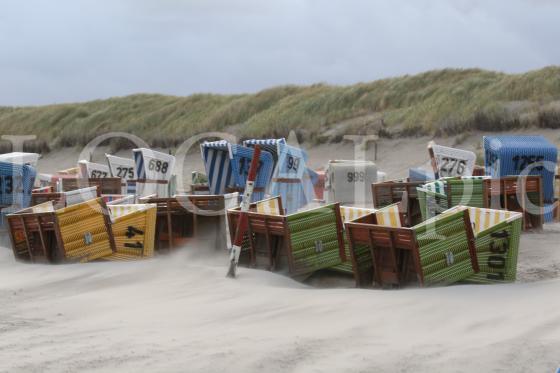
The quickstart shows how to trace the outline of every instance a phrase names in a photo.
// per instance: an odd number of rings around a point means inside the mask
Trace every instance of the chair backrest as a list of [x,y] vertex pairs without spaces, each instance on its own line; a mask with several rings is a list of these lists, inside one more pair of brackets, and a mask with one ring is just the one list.
[[274,197],[270,198],[256,202],[256,211],[260,213],[272,215],[283,215],[284,213],[282,206],[282,201],[279,195]]
[[377,221],[379,225],[397,228],[402,227],[401,215],[400,210],[400,204],[396,203],[385,207],[376,211],[375,214]]

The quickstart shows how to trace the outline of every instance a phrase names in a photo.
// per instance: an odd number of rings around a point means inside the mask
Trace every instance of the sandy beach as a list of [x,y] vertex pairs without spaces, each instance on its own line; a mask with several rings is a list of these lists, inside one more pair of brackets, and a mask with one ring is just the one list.
[[[270,272],[241,268],[238,280],[226,279],[227,255],[203,242],[193,242],[175,253],[140,262],[57,265],[24,264],[15,262],[5,236],[0,258],[0,372],[224,372],[555,372],[560,363],[560,224],[548,224],[542,233],[527,233],[522,236],[518,267],[518,281],[514,284],[485,286],[461,285],[440,288],[387,290],[353,289],[342,281],[337,288],[313,287]],[[427,162],[426,138],[380,141],[377,165],[392,178],[405,176],[407,168]],[[310,148],[311,165],[316,168],[331,158],[350,158],[354,148],[347,144]],[[39,163],[41,173],[74,165],[78,151],[66,151],[46,155]],[[477,134],[466,140],[464,148],[475,149],[481,137]],[[202,167],[197,153],[186,160],[193,169]],[[441,144],[453,144],[453,139],[440,139]]]

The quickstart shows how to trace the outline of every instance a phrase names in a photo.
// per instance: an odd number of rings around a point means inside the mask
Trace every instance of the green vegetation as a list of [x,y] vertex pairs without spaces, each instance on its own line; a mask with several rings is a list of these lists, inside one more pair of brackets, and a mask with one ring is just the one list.
[[270,137],[287,136],[290,130],[295,130],[301,140],[315,142],[338,141],[343,134],[378,133],[382,136],[413,136],[423,134],[454,135],[476,130],[495,131],[529,127],[560,128],[560,67],[548,67],[543,69],[522,74],[507,74],[476,69],[447,69],[347,86],[335,86],[320,84],[305,87],[285,86],[268,89],[255,94],[233,95],[198,94],[185,97],[142,94],[83,103],[30,107],[0,107],[0,132],[6,134],[37,134],[39,142],[52,147],[82,145],[97,135],[111,131],[121,131],[137,134],[153,146],[173,147],[192,135],[206,131],[229,131],[243,137]]

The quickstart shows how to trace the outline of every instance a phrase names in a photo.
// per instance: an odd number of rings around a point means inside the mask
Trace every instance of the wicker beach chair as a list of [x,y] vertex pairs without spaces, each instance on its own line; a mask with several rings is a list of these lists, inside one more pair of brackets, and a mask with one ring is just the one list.
[[[474,238],[467,210],[437,216],[411,228],[395,226],[386,226],[379,224],[381,222],[375,212],[345,224],[355,267],[356,281],[359,286],[367,286],[373,283],[381,287],[402,286],[412,281],[418,282],[420,286],[426,286],[440,284],[449,284],[466,279],[478,271]],[[362,261],[369,249],[371,262]],[[387,222],[387,218],[381,221]]]
[[[262,267],[271,270],[282,270],[286,268],[292,277],[303,278],[319,270],[335,267],[347,260],[344,248],[343,228],[338,204],[334,204],[320,207],[287,215],[269,214],[262,213],[257,211],[257,203],[253,203],[248,214],[247,249],[241,252],[243,261],[251,266]],[[239,208],[228,210],[228,218],[231,232],[235,232],[239,215]]]
[[108,205],[111,221],[111,227],[113,236],[115,243],[115,252],[110,255],[102,257],[101,260],[110,261],[126,261],[142,259],[152,257],[154,253],[156,218],[157,206],[154,204],[116,204],[112,205]]
[[[205,142],[201,145],[202,158],[208,178],[208,182],[211,194],[216,195],[235,192],[243,193],[245,187],[249,168],[253,155],[254,150],[245,146],[233,144],[223,141]],[[252,197],[252,201],[257,201],[263,199],[267,188],[270,182],[274,164],[272,155],[266,151],[262,151],[260,157],[259,167]]]
[[500,209],[519,212],[523,212],[523,229],[541,229],[543,224],[543,208],[542,185],[540,176],[514,176],[494,179],[488,177],[446,178],[426,184],[417,188],[421,213],[424,220],[441,213],[452,207],[460,205],[482,208]]
[[405,220],[404,224],[407,226],[412,226],[421,222],[422,218],[420,207],[418,200],[418,195],[417,188],[426,183],[419,181],[411,181],[408,179],[403,180],[395,180],[377,183],[372,183],[372,188],[373,206],[378,209],[400,202],[405,216]]
[[75,204],[71,206],[59,208],[55,207],[51,201],[21,210],[7,216],[14,255],[17,259],[29,261],[68,262],[86,262],[110,255],[114,252],[114,243],[110,223],[105,204],[101,198]]
[[516,275],[518,252],[520,236],[522,225],[522,214],[517,212],[469,207],[462,206],[449,209],[446,214],[458,211],[468,210],[474,236],[478,262],[480,271],[477,273],[466,278],[464,281],[474,283],[498,283],[515,281]]
[[555,170],[543,163],[545,162],[556,165],[558,151],[556,146],[548,140],[542,136],[520,136],[506,135],[504,136],[484,136],[483,143],[484,144],[486,173],[495,178],[509,176],[526,175],[524,174],[541,176],[542,181],[544,204],[552,203],[554,198],[554,178]]

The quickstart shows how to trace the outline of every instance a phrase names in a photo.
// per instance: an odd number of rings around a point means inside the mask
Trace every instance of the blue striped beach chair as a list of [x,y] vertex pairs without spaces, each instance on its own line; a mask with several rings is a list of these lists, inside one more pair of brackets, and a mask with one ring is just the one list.
[[3,207],[13,206],[17,208],[25,208],[29,206],[31,201],[31,195],[36,175],[36,171],[34,167],[26,164],[25,165],[5,162],[0,162],[0,206]]
[[529,175],[541,175],[543,183],[543,195],[545,203],[552,203],[554,198],[554,176],[555,172],[554,167],[546,166],[545,161],[550,165],[557,165],[557,150],[556,146],[542,136],[517,136],[507,135],[505,136],[484,136],[483,144],[484,142],[486,174],[490,175],[494,178],[507,176],[520,175],[530,169]]
[[[211,142],[204,142],[201,146],[202,157],[208,178],[210,193],[215,195],[233,192],[243,192],[245,187],[249,168],[253,155],[254,149],[240,145],[232,144],[224,140]],[[252,201],[257,201],[263,199],[267,188],[269,184],[273,169],[273,157],[268,151],[262,151],[253,194]]]

